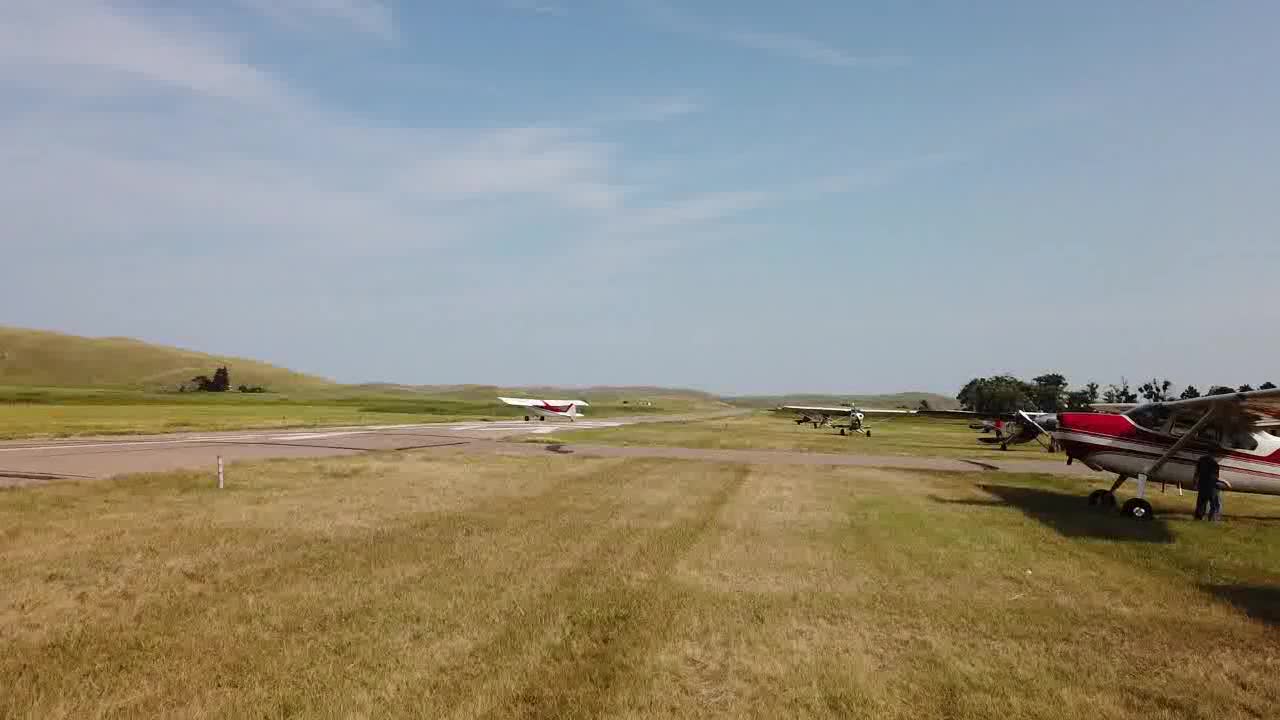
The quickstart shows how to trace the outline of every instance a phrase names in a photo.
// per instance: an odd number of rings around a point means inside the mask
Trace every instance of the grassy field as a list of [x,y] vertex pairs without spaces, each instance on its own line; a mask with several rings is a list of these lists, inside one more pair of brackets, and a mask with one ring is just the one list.
[[[0,387],[0,439],[270,428],[437,422],[456,420],[518,418],[522,412],[498,402],[493,394],[483,395],[475,391],[434,394],[370,389],[351,390],[338,388],[278,394],[202,393],[152,393],[139,390]],[[690,397],[665,397],[649,405],[623,403],[624,396],[605,396],[585,411],[592,417],[693,412],[725,406]]]
[[248,359],[214,355],[184,349],[152,344],[129,338],[91,338],[38,330],[0,326],[0,385],[37,386],[126,386],[138,388],[174,388],[198,375],[212,375],[216,367],[227,366],[231,367],[233,384],[265,385],[279,391],[323,388],[334,385],[333,381]]
[[757,412],[750,415],[714,420],[627,426],[619,428],[577,431],[540,437],[532,441],[619,445],[650,445],[721,449],[796,450],[832,453],[854,453],[874,455],[929,455],[974,458],[1062,459],[1061,455],[1049,455],[1043,446],[1035,442],[1001,451],[998,447],[980,444],[977,439],[984,436],[968,428],[967,422],[961,421],[902,418],[870,422],[872,433],[870,438],[859,435],[843,436],[831,428],[814,429],[809,425],[798,425],[789,417],[766,412]]
[[[516,389],[482,385],[414,386],[384,384],[340,385],[329,380],[246,359],[220,356],[122,338],[89,338],[44,331],[0,326],[0,439],[346,425],[412,423],[472,419],[520,417],[521,413],[496,401],[498,395],[585,399],[592,405],[586,412],[592,417],[695,412],[728,407],[716,397],[692,390],[645,387],[608,387],[579,389],[533,388]],[[267,394],[179,393],[178,388],[198,375],[210,376],[221,366],[229,366],[231,385],[266,386]]]
[[0,492],[0,716],[16,718],[163,717],[515,717],[1236,718],[1270,718],[1280,703],[1280,510],[1273,499],[1229,496],[1227,524],[1192,523],[1187,498],[1156,496],[1163,518],[1145,525],[1084,512],[1081,484],[1031,476],[922,474],[858,469],[769,468],[692,462],[409,454],[232,466],[228,490],[216,491],[206,475],[170,474]]

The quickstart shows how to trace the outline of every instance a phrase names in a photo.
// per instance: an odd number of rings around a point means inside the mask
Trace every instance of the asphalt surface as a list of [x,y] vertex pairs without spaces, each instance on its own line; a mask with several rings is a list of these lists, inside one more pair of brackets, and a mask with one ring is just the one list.
[[243,431],[143,436],[80,438],[69,440],[26,440],[0,443],[0,485],[19,485],[61,478],[102,478],[131,473],[215,467],[219,456],[227,462],[264,459],[342,456],[374,451],[407,450],[454,446],[517,434],[547,433],[572,428],[618,427],[634,420],[620,419],[569,423],[525,421],[441,423],[292,430]]
[[928,470],[1088,473],[1082,466],[1068,468],[1060,461],[1011,460],[1000,461],[910,456],[884,456],[784,451],[693,449],[688,448],[516,443],[499,441],[513,437],[650,422],[685,421],[725,415],[725,414],[619,418],[565,422],[511,421],[438,423],[277,431],[252,431],[20,441],[0,442],[0,487],[20,486],[62,479],[99,479],[132,473],[207,468],[212,472],[220,456],[225,462],[279,458],[333,457],[377,451],[427,450],[431,449],[521,455],[550,453],[588,457],[642,457],[764,464],[851,466]]

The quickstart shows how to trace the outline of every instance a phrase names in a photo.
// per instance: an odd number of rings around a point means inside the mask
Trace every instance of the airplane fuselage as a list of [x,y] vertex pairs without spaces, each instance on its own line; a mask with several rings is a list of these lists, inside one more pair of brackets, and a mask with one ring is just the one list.
[[[1127,415],[1084,413],[1061,413],[1057,429],[1053,434],[1070,459],[1080,460],[1092,469],[1111,472],[1121,476],[1136,477],[1144,473],[1180,439],[1165,428],[1146,428]],[[1197,461],[1206,454],[1212,455],[1219,464],[1221,485],[1231,491],[1275,495],[1280,495],[1280,438],[1264,430],[1243,434],[1236,442],[1225,443],[1196,439],[1189,442],[1170,458],[1149,480],[1192,489],[1196,486],[1195,470]]]

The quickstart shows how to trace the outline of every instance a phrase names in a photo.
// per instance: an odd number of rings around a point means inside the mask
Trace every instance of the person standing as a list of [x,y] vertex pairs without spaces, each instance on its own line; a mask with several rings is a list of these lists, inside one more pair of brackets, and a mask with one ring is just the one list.
[[1204,454],[1197,463],[1195,474],[1198,491],[1195,513],[1196,520],[1204,519],[1215,520],[1221,519],[1221,492],[1218,484],[1219,478],[1219,466],[1212,454]]

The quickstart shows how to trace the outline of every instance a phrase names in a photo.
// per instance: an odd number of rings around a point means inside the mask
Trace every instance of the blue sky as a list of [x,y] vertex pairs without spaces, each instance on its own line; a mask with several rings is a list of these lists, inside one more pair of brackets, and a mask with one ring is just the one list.
[[371,0],[233,0],[222,4],[9,0],[0,6],[0,322],[100,336],[121,335],[262,359],[348,381],[686,385],[726,392],[955,390],[972,375],[1058,371],[1077,381],[1168,376],[1180,383],[1278,381],[1280,113],[1278,6],[1265,2],[985,3],[470,0],[396,4]]

